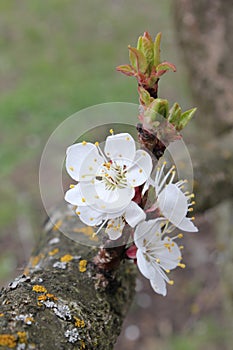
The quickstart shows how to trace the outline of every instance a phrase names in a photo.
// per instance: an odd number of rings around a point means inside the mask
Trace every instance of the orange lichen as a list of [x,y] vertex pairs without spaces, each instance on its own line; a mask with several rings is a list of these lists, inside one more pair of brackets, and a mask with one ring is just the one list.
[[84,320],[79,319],[78,317],[74,316],[75,322],[75,326],[80,327],[78,328],[82,328],[85,327],[85,323]]
[[62,262],[68,262],[72,260],[73,260],[73,256],[69,254],[67,254],[63,256],[60,258],[61,263]]
[[85,272],[86,271],[87,261],[88,260],[80,260],[79,265],[79,271],[81,272]]
[[30,324],[31,323],[36,321],[32,318],[34,317],[26,317],[24,321],[26,324]]
[[39,254],[39,255],[31,257],[30,262],[31,266],[34,267],[37,265],[38,265],[38,264],[41,260],[42,259],[44,258],[44,254]]
[[58,250],[60,249],[56,248],[52,250],[48,253],[50,257],[51,256],[52,256],[58,253],[60,251]]
[[39,301],[46,301],[47,299],[46,295],[39,295],[37,299]]
[[90,240],[94,241],[98,241],[98,238],[95,234],[94,236],[95,232],[93,228],[94,227],[88,226],[81,228],[76,228],[72,231],[79,233],[82,233],[87,236],[88,236]]
[[14,335],[6,334],[0,334],[0,346],[5,346],[9,348],[15,348],[17,344],[16,343],[16,337]]
[[54,294],[48,293],[46,295],[47,298],[52,300],[57,301],[58,299]]
[[53,230],[54,231],[58,231],[60,228],[62,224],[62,220],[58,220],[53,227],[52,231]]
[[24,344],[27,343],[27,337],[26,332],[17,332],[18,338],[18,342],[22,344],[23,342]]
[[40,285],[34,285],[32,289],[34,291],[38,293],[47,293],[47,290],[44,286]]
[[59,300],[57,299],[59,298],[55,297],[55,295],[50,293],[45,294],[39,295],[37,299],[38,301],[37,305],[40,306],[41,306],[43,305],[42,301],[43,302],[49,299],[55,301]]

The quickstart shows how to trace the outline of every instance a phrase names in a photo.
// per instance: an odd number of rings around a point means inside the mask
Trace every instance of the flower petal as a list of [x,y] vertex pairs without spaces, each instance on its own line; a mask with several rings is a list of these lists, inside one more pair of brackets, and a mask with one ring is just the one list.
[[198,229],[197,228],[193,223],[190,218],[185,217],[179,224],[179,226],[176,226],[180,229],[187,232],[198,232]]
[[[109,214],[113,214],[115,213],[117,217],[118,216],[122,215],[125,211],[128,205],[130,204],[131,200],[134,196],[135,191],[134,189],[130,187],[122,188],[117,188],[114,190],[110,190],[106,189],[103,183],[97,181],[95,182],[95,186],[94,190],[92,187],[92,196],[95,191],[100,200],[96,201],[96,205],[100,210],[104,210],[104,211]],[[121,215],[117,215],[120,211]]]
[[145,212],[134,202],[132,200],[126,210],[125,215],[125,219],[128,224],[132,227],[135,227],[139,222],[144,220],[146,219],[146,215]]
[[79,215],[80,220],[87,225],[90,226],[100,225],[102,222],[104,218],[103,217],[103,213],[99,212],[92,208],[87,206],[79,206],[77,209],[76,214]]
[[150,176],[152,169],[152,160],[149,154],[143,150],[138,150],[137,149],[135,158],[132,164],[127,171],[126,176],[129,182],[135,187],[140,185],[146,182]]
[[167,292],[165,280],[163,278],[157,271],[153,279],[150,279],[150,283],[155,292],[164,296],[166,296]]
[[108,223],[107,227],[105,231],[108,235],[111,240],[115,240],[121,237],[123,229],[124,229],[125,223],[122,218],[123,217],[118,217],[118,218],[110,220]]
[[159,207],[163,215],[176,226],[179,227],[179,225],[182,221],[186,215],[187,213],[188,208],[187,199],[183,192],[175,185],[173,184],[168,184],[161,192],[158,197],[158,201]]
[[156,254],[156,256],[160,261],[160,266],[165,270],[171,270],[175,268],[176,268],[180,261],[181,253],[179,248],[177,244],[168,237],[164,237],[166,238],[161,242],[162,244],[160,249],[155,249],[154,254]]
[[97,156],[99,156],[97,149],[94,144],[90,143],[82,142],[84,143],[80,143],[74,144],[67,148],[66,155],[67,153],[66,162],[66,169],[68,173],[74,180],[79,181],[80,179],[80,169],[83,163],[90,152],[92,152]]
[[137,256],[137,265],[140,271],[146,278],[150,279],[154,278],[155,272],[156,271],[153,267],[151,263],[146,260],[143,253],[139,248],[137,251],[136,258]]
[[80,184],[79,184],[72,188],[66,192],[65,196],[65,200],[69,203],[73,205],[77,206],[81,205],[84,206],[86,205],[83,199],[83,197],[82,192],[80,188]]
[[119,133],[121,134],[112,135],[107,137],[105,146],[104,151],[107,156],[108,157],[112,160],[121,159],[129,160],[133,160],[135,156],[136,149],[135,142],[131,135],[127,133]]
[[156,219],[142,222],[137,225],[134,235],[134,240],[136,245],[139,249],[145,246],[145,240],[151,242],[152,240],[155,241],[160,240],[161,236],[161,224],[162,220],[159,218]]

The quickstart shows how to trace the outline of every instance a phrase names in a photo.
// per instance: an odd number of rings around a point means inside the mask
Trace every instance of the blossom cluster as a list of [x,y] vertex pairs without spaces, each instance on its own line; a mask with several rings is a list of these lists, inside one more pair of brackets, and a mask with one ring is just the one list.
[[[133,244],[131,243],[126,253],[129,258],[134,258],[141,273],[149,280],[154,291],[165,296],[167,292],[165,283],[174,284],[168,277],[169,271],[178,267],[186,267],[182,262],[181,249],[174,240],[183,236],[182,234],[172,237],[171,233],[175,228],[189,232],[194,232],[198,231],[193,223],[193,219],[187,216],[188,212],[192,211],[193,195],[183,191],[186,180],[175,181],[176,173],[174,165],[165,173],[166,162],[156,168],[155,175],[153,175],[153,162],[150,154],[144,150],[138,149],[132,136],[127,133],[114,134],[110,129],[111,135],[107,137],[103,151],[98,142],[94,144],[86,141],[74,144],[67,149],[66,160],[66,168],[69,175],[79,183],[70,185],[70,189],[65,193],[65,200],[73,206],[81,221],[87,225],[97,227],[96,234],[103,229],[110,240],[117,240],[124,236],[125,227],[131,227]],[[144,200],[148,195],[148,189],[154,193],[152,203],[145,210]]]

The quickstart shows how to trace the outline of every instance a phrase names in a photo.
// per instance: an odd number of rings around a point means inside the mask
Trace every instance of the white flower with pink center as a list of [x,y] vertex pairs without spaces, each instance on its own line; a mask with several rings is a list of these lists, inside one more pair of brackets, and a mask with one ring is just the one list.
[[127,133],[121,133],[114,135],[108,136],[105,145],[103,152],[98,143],[94,143],[85,142],[74,144],[67,149],[66,166],[67,171],[74,180],[78,181],[78,185],[72,185],[65,195],[65,200],[76,207],[76,214],[80,216],[81,221],[90,226],[101,225],[101,227],[108,222],[106,231],[111,239],[117,239],[121,234],[126,221],[131,227],[135,227],[139,222],[145,219],[145,213],[133,200],[135,193],[135,188],[145,183],[150,176],[152,169],[152,161],[150,156],[145,150],[136,150],[135,142],[131,135]]

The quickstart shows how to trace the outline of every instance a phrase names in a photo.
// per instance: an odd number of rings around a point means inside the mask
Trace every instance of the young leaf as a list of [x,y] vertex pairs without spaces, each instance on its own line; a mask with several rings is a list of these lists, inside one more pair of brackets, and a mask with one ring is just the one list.
[[148,91],[143,88],[144,87],[139,86],[138,88],[139,96],[141,104],[143,104],[147,106],[148,105],[149,105],[151,101],[151,97]]
[[117,69],[115,70],[119,71],[124,74],[128,76],[134,76],[136,72],[134,68],[132,66],[128,65],[121,65],[115,68]]
[[181,108],[178,103],[174,103],[170,110],[169,109],[169,114],[168,121],[174,125],[175,126],[179,121],[181,117]]
[[154,46],[154,66],[157,67],[160,63],[160,50],[161,36],[162,34],[160,33],[162,32],[158,33],[155,39]]
[[138,72],[145,73],[145,72],[147,68],[147,61],[143,53],[135,48],[130,46],[129,47],[129,56],[131,65],[135,68]]
[[169,70],[173,70],[171,71],[176,72],[176,68],[175,65],[169,62],[165,62],[167,61],[160,63],[156,68],[157,71],[165,70],[165,71]]
[[169,117],[168,116],[169,108],[168,101],[164,99],[157,98],[156,100],[155,98],[153,102],[152,102],[148,108],[148,109],[161,115],[165,118]]
[[198,108],[193,108],[189,110],[188,110],[181,114],[181,116],[179,124],[177,130],[182,130],[187,124],[191,119],[193,116],[197,109]]

